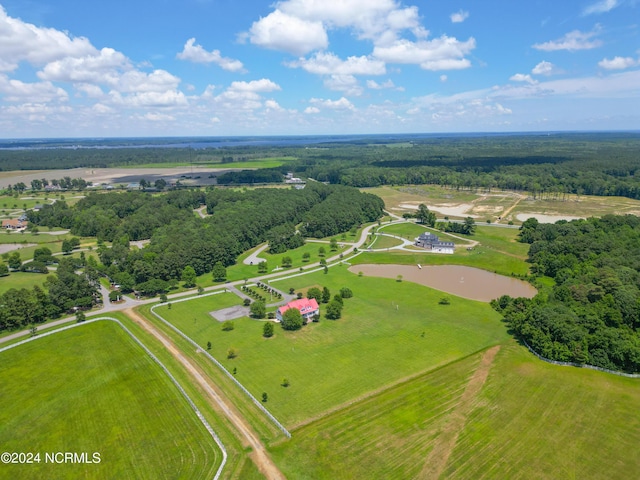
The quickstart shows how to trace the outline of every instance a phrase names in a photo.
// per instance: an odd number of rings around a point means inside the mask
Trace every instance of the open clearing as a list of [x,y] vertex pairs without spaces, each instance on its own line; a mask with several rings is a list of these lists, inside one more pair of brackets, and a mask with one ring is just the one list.
[[[300,292],[311,285],[326,285],[334,295],[344,285],[352,289],[355,297],[346,299],[342,319],[335,321],[323,319],[318,323],[311,323],[298,332],[286,332],[276,325],[274,338],[266,339],[262,336],[263,322],[247,319],[234,320],[235,330],[225,332],[209,314],[218,295],[213,296],[204,304],[202,299],[156,308],[157,312],[204,347],[209,341],[213,344],[210,353],[230,371],[236,370],[236,378],[257,397],[267,391],[269,399],[265,406],[287,427],[298,425],[376,390],[429,370],[505,340],[509,336],[497,313],[486,304],[458,298],[453,299],[450,305],[438,305],[442,293],[416,284],[376,278],[359,277],[349,272],[346,267],[331,267],[327,275],[320,272],[271,283],[275,287],[287,291],[291,286]],[[234,349],[237,356],[232,359],[227,358],[229,349]],[[291,383],[288,387],[282,387],[284,377]]]
[[640,214],[640,201],[623,197],[606,197],[565,195],[558,199],[544,198],[534,198],[525,192],[521,193],[491,190],[491,192],[455,190],[433,185],[418,185],[393,187],[389,186],[361,189],[379,196],[383,199],[388,210],[399,215],[406,212],[414,213],[422,202],[431,210],[436,211],[439,217],[448,216],[453,218],[474,217],[478,223],[487,220],[504,223],[511,221],[518,224],[530,217],[539,216],[540,221],[544,220],[553,223],[559,219],[586,218],[592,216],[600,217],[606,214]]
[[[98,322],[85,325],[19,346],[0,354],[0,380],[3,386],[0,398],[0,445],[8,452],[43,452],[41,464],[21,465],[2,465],[2,477],[7,478],[150,478],[211,478],[220,464],[221,455],[213,440],[185,399],[158,365],[116,324],[109,322]],[[98,452],[101,458],[100,464],[48,464],[44,462],[44,452]]]
[[[553,366],[538,360],[523,347],[510,340],[500,348],[481,389],[465,400],[464,395],[470,380],[478,370],[482,354],[476,354],[369,398],[294,431],[292,440],[272,449],[274,456],[290,479],[317,479],[419,478],[426,461],[449,429],[458,437],[440,476],[423,478],[551,479],[562,478],[618,479],[635,478],[640,470],[640,456],[635,454],[640,441],[640,381],[583,369]],[[463,414],[467,420],[461,425],[457,416]]]

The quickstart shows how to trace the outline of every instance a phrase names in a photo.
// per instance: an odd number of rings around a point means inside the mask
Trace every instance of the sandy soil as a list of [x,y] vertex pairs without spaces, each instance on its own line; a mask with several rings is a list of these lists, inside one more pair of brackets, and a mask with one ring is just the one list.
[[478,216],[466,213],[471,210],[474,206],[473,204],[443,204],[437,205],[427,204],[427,202],[422,201],[420,202],[407,202],[399,204],[399,209],[414,210],[418,210],[418,206],[423,203],[432,211],[434,211],[446,216],[456,216],[463,217],[470,216],[474,218]]
[[535,218],[541,223],[554,223],[560,220],[565,220],[569,221],[584,218],[582,217],[573,216],[565,215],[552,215],[533,213],[520,213],[516,215],[517,219],[521,221],[525,221],[529,218]]
[[[215,184],[215,179],[208,176],[213,175],[218,175],[227,171],[231,171],[239,169],[218,169],[198,167],[168,167],[166,168],[97,168],[93,169],[81,168],[62,170],[5,172],[0,178],[0,188],[5,188],[10,184],[22,182],[29,187],[32,180],[45,178],[50,181],[54,179],[60,179],[66,176],[73,178],[81,178],[94,184],[114,184],[138,182],[143,178],[152,183],[156,180],[161,178],[169,183],[173,183],[178,180],[185,184]],[[196,179],[197,175],[201,178]],[[191,179],[185,177],[192,177]]]
[[515,297],[523,297],[532,298],[538,292],[533,286],[526,282],[479,269],[465,266],[451,265],[424,266],[420,268],[416,265],[389,265],[364,264],[348,267],[352,273],[362,272],[364,275],[396,279],[401,274],[404,281],[409,281],[423,285],[458,296],[469,299],[487,302],[506,294]]

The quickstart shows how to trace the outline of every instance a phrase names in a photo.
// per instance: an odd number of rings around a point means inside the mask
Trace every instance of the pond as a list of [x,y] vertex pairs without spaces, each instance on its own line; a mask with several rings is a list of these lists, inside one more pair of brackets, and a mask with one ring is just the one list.
[[364,275],[396,279],[402,274],[402,281],[410,281],[416,283],[454,295],[469,299],[487,302],[506,294],[512,297],[524,297],[531,298],[537,294],[537,290],[530,284],[521,280],[501,275],[472,267],[453,265],[421,266],[421,268],[416,265],[403,265],[364,264],[351,266],[349,270],[354,273],[362,272]]

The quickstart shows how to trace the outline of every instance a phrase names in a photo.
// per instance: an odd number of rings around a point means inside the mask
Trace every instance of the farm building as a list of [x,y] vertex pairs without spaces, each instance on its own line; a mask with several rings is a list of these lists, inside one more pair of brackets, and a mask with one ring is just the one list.
[[426,249],[436,253],[454,254],[455,243],[451,242],[445,242],[441,241],[437,235],[427,232],[420,235],[415,241],[415,245]]
[[290,308],[295,308],[299,310],[303,318],[307,323],[310,322],[315,315],[319,315],[319,307],[316,299],[308,299],[305,298],[301,299],[295,300],[283,306],[278,308],[276,312],[276,317],[277,321],[281,322],[283,314]]

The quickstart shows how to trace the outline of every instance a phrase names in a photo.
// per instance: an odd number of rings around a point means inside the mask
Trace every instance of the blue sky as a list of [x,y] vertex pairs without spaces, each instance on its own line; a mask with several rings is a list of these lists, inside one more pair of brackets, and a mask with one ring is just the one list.
[[373,133],[534,131],[565,130],[640,130],[640,0],[528,0],[443,1],[353,0],[113,0],[100,2],[83,0],[0,0],[0,137],[188,136]]

